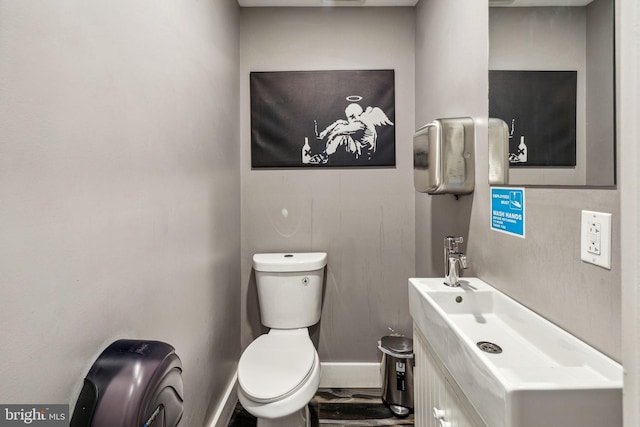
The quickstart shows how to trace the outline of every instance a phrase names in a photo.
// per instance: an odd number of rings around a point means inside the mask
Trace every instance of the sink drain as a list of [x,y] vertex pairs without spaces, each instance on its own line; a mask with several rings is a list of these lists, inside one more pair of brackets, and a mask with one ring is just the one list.
[[488,353],[497,354],[502,353],[502,349],[499,345],[489,342],[485,341],[481,341],[477,343],[478,348],[479,348],[483,351]]

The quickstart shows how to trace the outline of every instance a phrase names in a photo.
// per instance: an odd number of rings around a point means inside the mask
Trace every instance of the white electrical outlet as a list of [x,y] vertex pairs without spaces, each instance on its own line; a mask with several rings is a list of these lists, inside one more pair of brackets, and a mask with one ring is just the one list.
[[601,253],[601,236],[602,224],[597,219],[587,218],[587,222],[586,226],[588,230],[587,231],[587,251],[589,254],[600,255]]
[[586,262],[601,266],[608,269],[611,269],[611,214],[583,210],[581,220],[581,259]]

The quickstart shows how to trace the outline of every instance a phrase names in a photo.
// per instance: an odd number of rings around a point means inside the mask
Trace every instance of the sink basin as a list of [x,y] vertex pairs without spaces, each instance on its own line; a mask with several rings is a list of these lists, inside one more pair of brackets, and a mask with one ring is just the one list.
[[541,427],[545,426],[582,427],[622,426],[622,366],[593,348],[477,278],[463,278],[460,288],[444,286],[442,278],[411,278],[409,282],[409,306],[415,325],[427,339],[432,348],[488,427]]

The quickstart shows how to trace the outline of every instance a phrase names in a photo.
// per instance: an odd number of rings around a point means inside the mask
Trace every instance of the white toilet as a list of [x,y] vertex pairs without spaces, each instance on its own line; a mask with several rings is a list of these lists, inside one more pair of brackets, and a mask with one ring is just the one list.
[[258,419],[257,427],[302,427],[310,425],[308,404],[317,391],[320,380],[320,362],[307,328],[320,320],[324,271],[327,261],[327,253],[270,253],[254,255],[253,259],[262,325],[271,328],[268,334],[261,335],[248,346],[240,358],[238,369],[238,397],[243,407]]

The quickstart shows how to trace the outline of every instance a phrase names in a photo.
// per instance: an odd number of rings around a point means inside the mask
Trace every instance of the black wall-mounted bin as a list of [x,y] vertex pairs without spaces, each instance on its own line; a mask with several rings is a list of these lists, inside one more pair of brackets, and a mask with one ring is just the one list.
[[129,340],[118,340],[106,348],[97,359],[87,374],[70,422],[70,427],[176,427],[183,415],[183,387],[181,362],[171,345],[157,341]]

